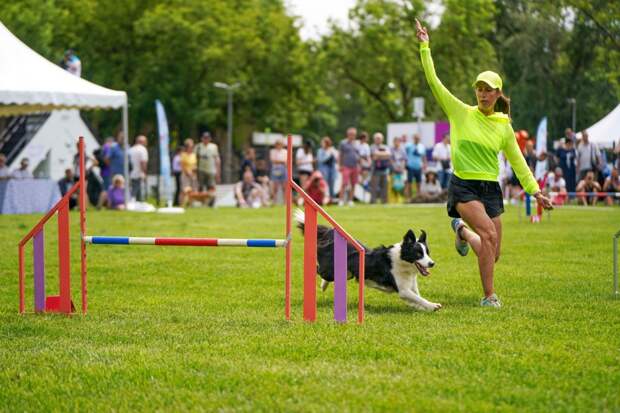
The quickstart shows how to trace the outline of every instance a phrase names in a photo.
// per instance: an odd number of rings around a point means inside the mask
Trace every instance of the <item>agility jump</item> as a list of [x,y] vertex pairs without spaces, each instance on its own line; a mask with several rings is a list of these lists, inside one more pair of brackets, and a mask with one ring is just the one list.
[[[19,313],[25,313],[25,247],[29,241],[33,239],[34,311],[38,313],[53,312],[70,314],[76,311],[71,296],[70,252],[69,200],[74,193],[78,192],[79,197],[81,270],[81,312],[86,315],[88,306],[87,293],[87,264],[86,245],[140,245],[165,246],[285,248],[285,318],[290,321],[291,307],[291,280],[292,236],[291,231],[292,193],[293,189],[305,200],[306,228],[304,243],[303,320],[312,322],[316,321],[317,211],[335,228],[334,252],[335,272],[334,305],[334,317],[336,321],[345,322],[347,306],[346,292],[347,272],[347,240],[357,249],[360,255],[359,274],[358,322],[362,324],[364,316],[364,249],[300,187],[292,179],[292,138],[289,134],[287,164],[288,178],[286,189],[286,239],[246,239],[155,237],[101,236],[86,235],[86,208],[84,139],[80,137],[78,145],[80,174],[78,181],[65,195],[35,226],[18,244],[19,266]],[[59,296],[45,296],[45,251],[44,228],[49,219],[57,213],[58,219],[59,287]]]

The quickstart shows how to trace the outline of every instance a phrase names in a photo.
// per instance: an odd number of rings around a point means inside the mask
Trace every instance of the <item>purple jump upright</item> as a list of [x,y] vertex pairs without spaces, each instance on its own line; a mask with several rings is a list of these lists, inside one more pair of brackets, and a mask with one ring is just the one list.
[[346,290],[347,276],[347,240],[337,231],[333,231],[334,237],[334,319],[339,322],[346,322],[347,316],[347,294]]
[[35,234],[33,240],[34,288],[34,302],[35,312],[43,312],[45,309],[45,275],[44,252],[44,231],[43,228]]

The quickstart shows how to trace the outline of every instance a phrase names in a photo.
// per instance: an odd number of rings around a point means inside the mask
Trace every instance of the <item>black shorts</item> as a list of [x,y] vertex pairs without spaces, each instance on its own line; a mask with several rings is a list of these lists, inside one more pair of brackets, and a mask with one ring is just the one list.
[[484,205],[486,213],[490,218],[494,218],[504,213],[503,198],[500,186],[498,182],[474,180],[464,180],[459,178],[453,174],[448,187],[448,195],[447,208],[449,216],[455,218],[461,218],[456,208],[458,202],[464,203],[475,200],[479,201]]

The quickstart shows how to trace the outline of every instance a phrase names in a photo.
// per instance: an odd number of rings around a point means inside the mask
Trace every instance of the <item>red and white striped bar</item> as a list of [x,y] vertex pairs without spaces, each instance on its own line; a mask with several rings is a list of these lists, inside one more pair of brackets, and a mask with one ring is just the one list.
[[283,239],[233,239],[211,238],[182,238],[160,237],[131,237],[109,236],[86,236],[83,238],[85,243],[95,245],[145,245],[168,246],[195,246],[228,247],[256,247],[271,248],[286,247],[287,241]]

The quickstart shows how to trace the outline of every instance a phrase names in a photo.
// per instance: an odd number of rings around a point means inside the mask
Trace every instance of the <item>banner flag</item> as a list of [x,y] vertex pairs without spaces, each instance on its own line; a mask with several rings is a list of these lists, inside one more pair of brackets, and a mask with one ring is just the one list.
[[547,152],[547,117],[543,117],[538,126],[536,137],[536,153],[539,157],[542,152]]
[[164,108],[161,102],[157,99],[155,101],[159,138],[160,166],[160,177],[163,182],[163,197],[167,202],[167,206],[172,206],[171,172],[171,166],[169,148],[169,131],[168,124]]

